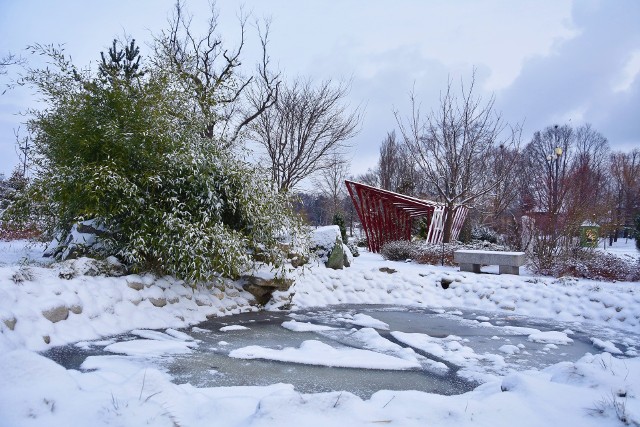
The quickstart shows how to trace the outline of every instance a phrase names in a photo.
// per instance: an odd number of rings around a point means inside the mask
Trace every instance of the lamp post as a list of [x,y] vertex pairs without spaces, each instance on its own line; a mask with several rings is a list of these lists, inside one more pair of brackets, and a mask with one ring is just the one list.
[[553,231],[555,236],[557,225],[557,216],[559,211],[558,200],[558,189],[559,167],[560,159],[563,153],[562,147],[556,146],[552,153],[547,156],[547,160],[549,164],[550,172],[552,181],[551,192],[552,190],[551,199],[552,203],[549,210],[553,217]]

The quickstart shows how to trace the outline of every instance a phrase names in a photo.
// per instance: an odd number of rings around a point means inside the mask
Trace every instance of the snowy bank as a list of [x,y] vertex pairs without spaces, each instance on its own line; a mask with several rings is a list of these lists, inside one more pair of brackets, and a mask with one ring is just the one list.
[[[235,425],[275,426],[288,424],[328,426],[386,424],[406,426],[429,425],[456,426],[460,425],[529,426],[552,425],[579,426],[638,425],[640,421],[640,358],[618,359],[610,353],[620,352],[612,342],[594,338],[593,344],[609,353],[586,355],[576,362],[563,362],[540,371],[530,370],[493,378],[469,393],[449,397],[414,391],[378,391],[368,401],[346,392],[301,394],[285,383],[262,387],[231,387],[197,388],[190,384],[173,384],[170,374],[144,365],[140,355],[189,353],[195,344],[177,329],[196,324],[208,318],[258,309],[251,295],[231,281],[211,290],[186,288],[178,279],[148,275],[106,277],[95,273],[87,259],[45,267],[32,253],[24,264],[15,250],[0,251],[0,324],[0,426],[124,425],[181,426]],[[339,304],[387,304],[445,308],[465,308],[594,324],[636,333],[640,330],[640,286],[636,283],[606,283],[584,280],[464,273],[452,268],[386,261],[377,255],[364,252],[348,270],[331,270],[315,262],[295,272],[295,285],[288,291],[275,293],[270,309],[289,303],[294,309]],[[382,341],[373,328],[385,331],[389,326],[367,315],[354,315],[351,324],[361,326],[357,337],[394,353],[397,357],[381,357],[371,352],[337,351],[312,341],[299,348],[269,349],[248,346],[234,355],[243,358],[261,357],[315,364],[344,366],[364,357],[370,365],[402,370],[416,365],[410,348]],[[141,338],[122,343],[103,343],[114,355],[86,359],[82,371],[67,370],[35,352],[59,345],[81,341],[78,346],[91,345],[89,341],[129,331]],[[399,342],[413,343],[417,348],[433,349],[453,364],[462,355],[455,340],[394,333]],[[562,345],[570,340],[568,332],[544,333],[525,331],[531,341]],[[285,326],[292,330],[309,331],[317,329],[309,324],[291,321]],[[499,350],[505,355],[519,352],[519,347],[506,345]]]

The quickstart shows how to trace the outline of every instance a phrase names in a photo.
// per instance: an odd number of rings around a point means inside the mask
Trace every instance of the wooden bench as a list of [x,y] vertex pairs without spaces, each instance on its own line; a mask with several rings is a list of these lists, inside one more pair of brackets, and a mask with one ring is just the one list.
[[499,274],[510,274],[519,275],[519,267],[525,264],[526,257],[524,252],[504,252],[494,251],[472,250],[459,250],[454,252],[454,261],[460,265],[460,271],[465,271],[479,273],[482,265],[499,265]]

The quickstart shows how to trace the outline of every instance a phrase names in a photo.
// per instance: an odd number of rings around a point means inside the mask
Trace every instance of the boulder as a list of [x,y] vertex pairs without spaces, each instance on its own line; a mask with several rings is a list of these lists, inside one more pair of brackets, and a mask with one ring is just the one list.
[[150,297],[148,298],[152,305],[153,305],[156,307],[164,307],[167,303],[167,302],[166,298],[162,297],[158,298]]
[[336,238],[334,246],[331,252],[325,265],[327,268],[336,269],[341,269],[345,266],[344,261],[345,257],[344,246],[342,242],[339,238]]
[[15,317],[11,317],[3,320],[4,324],[11,330],[14,330],[17,320]]
[[136,281],[131,281],[133,282],[127,282],[127,285],[128,287],[137,291],[140,291],[145,288],[144,284]]
[[321,262],[326,263],[338,239],[342,243],[341,235],[339,227],[335,225],[330,226],[318,227],[311,232],[310,239],[310,250]]
[[69,315],[69,310],[66,306],[62,305],[61,306],[57,306],[42,312],[43,316],[53,323],[56,323],[63,320],[67,319]]
[[100,225],[98,221],[92,219],[76,223],[72,225],[71,230],[67,233],[59,233],[48,246],[43,255],[46,257],[54,257],[58,260],[74,259],[87,254],[99,252],[103,248],[101,244],[98,240],[98,237],[107,233],[106,229]]
[[349,246],[345,244],[343,244],[344,260],[344,267],[350,267],[353,261],[354,257],[351,250]]
[[324,263],[326,267],[334,269],[341,269],[345,267],[349,267],[353,261],[353,255],[351,251],[342,240],[340,229],[336,224],[331,226],[319,227],[314,230],[311,235],[311,244],[310,242],[311,251],[320,261]]
[[276,277],[243,276],[242,279],[244,279],[243,289],[252,294],[260,305],[265,305],[271,298],[274,291],[285,291],[290,288],[294,281],[291,279]]

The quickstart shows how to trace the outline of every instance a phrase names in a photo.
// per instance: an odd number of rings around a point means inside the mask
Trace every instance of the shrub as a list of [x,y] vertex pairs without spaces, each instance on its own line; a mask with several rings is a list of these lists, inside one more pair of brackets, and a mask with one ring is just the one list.
[[476,241],[468,244],[463,244],[459,242],[440,244],[429,244],[422,241],[408,242],[410,241],[394,241],[384,244],[381,250],[382,256],[386,259],[396,261],[403,261],[410,259],[422,264],[440,265],[444,261],[444,265],[453,266],[458,265],[454,262],[453,255],[456,250],[465,249],[475,249],[503,251],[508,249],[503,246],[491,244],[487,242],[480,242]]
[[300,227],[292,213],[288,197],[275,191],[263,170],[247,164],[223,141],[204,136],[205,120],[196,111],[187,107],[190,101],[178,91],[160,68],[132,75],[116,68],[106,76],[78,71],[60,51],[50,47],[39,47],[40,52],[49,56],[56,69],[32,70],[25,82],[36,88],[44,98],[46,106],[43,110],[33,110],[28,125],[32,135],[35,172],[33,182],[7,212],[9,219],[40,224],[48,235],[64,242],[75,223],[91,220],[108,231],[99,237],[102,256],[115,255],[135,270],[154,270],[163,274],[171,274],[191,283],[210,280],[222,276],[235,278],[255,262],[251,254],[260,253],[260,259],[280,267],[286,257],[278,238],[286,233],[295,237]]
[[339,213],[336,213],[333,218],[332,224],[334,225],[338,225],[340,230],[342,240],[344,243],[348,242],[348,238],[345,223],[344,217]]
[[611,254],[603,253],[590,249],[584,248],[578,251],[575,251],[570,255],[558,257],[550,268],[542,269],[533,269],[537,273],[558,277],[567,276],[607,281],[640,281],[640,265],[637,261],[627,260]]
[[407,241],[392,241],[384,244],[382,247],[380,252],[384,259],[388,260],[397,261],[404,261],[408,259],[414,259],[416,255],[415,249],[415,245],[411,242]]
[[358,257],[359,255],[359,250],[357,245],[352,242],[348,242],[347,245],[353,256],[354,257]]
[[471,237],[473,240],[486,241],[495,244],[498,242],[498,237],[496,233],[492,230],[487,227],[483,226],[477,226],[472,229],[471,233]]

